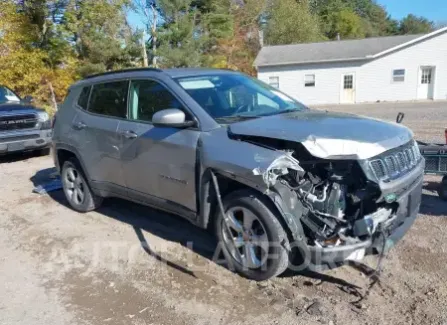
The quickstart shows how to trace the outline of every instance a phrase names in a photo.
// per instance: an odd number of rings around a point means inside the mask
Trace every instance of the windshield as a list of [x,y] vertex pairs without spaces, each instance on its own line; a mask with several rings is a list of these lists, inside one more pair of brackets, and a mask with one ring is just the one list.
[[3,86],[0,86],[0,104],[8,102],[20,102],[20,98],[15,94],[8,88]]
[[224,122],[229,120],[233,120],[279,114],[294,111],[299,111],[307,109],[307,107],[276,89],[256,79],[240,74],[217,74],[205,76],[180,78],[179,77],[178,82],[198,104],[202,106],[211,116],[219,122]]

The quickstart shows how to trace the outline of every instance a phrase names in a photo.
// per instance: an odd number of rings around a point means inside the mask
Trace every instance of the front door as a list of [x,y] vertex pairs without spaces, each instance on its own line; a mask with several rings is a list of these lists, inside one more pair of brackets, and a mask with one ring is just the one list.
[[418,99],[433,99],[434,97],[434,68],[432,67],[422,67],[421,66],[419,75],[420,75],[418,87]]
[[200,132],[196,129],[186,129],[167,127],[158,127],[151,124],[153,114],[163,109],[174,108],[182,109],[180,102],[162,85],[154,80],[133,80],[130,87],[129,120],[120,122],[118,133],[121,140],[120,151],[123,173],[129,195],[135,199],[152,204],[162,203],[166,201],[170,202],[174,208],[178,205],[192,212],[196,212],[196,190],[195,186],[196,150]]
[[341,103],[355,103],[356,98],[355,79],[355,74],[353,73],[348,73],[350,74],[346,74],[342,75],[342,82],[341,99]]

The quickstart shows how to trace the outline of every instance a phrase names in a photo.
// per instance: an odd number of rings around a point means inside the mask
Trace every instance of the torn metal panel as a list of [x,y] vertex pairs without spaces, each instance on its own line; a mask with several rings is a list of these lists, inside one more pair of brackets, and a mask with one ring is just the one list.
[[295,158],[293,158],[291,154],[285,154],[280,157],[275,159],[264,171],[258,167],[252,170],[254,175],[261,175],[264,182],[268,187],[275,185],[278,178],[279,177],[287,174],[289,169],[295,170],[300,172],[304,172],[299,163]]
[[238,135],[254,136],[277,139],[302,143],[313,156],[325,159],[367,159],[409,142],[413,137],[412,132],[407,128],[399,124],[386,122],[374,119],[347,114],[309,111],[275,115],[232,124],[230,128],[231,133]]
[[[267,184],[272,184],[272,182],[263,180],[265,171],[272,171],[277,163],[283,167],[290,166],[294,169],[300,168],[294,158],[282,152],[262,147],[246,142],[233,140],[227,137],[227,130],[222,128],[203,135],[201,138],[202,149],[200,158],[202,170],[210,168],[228,176],[236,180],[242,181],[248,185],[251,183],[253,188],[257,185],[256,189],[265,188]],[[266,179],[272,179],[275,177],[270,175]],[[258,174],[254,173],[254,169],[260,172]],[[217,135],[218,132],[222,132],[222,136]]]

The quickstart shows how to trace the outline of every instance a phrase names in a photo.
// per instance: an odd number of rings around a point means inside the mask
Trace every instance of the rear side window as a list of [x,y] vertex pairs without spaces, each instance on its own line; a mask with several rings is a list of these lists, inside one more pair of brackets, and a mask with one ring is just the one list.
[[91,86],[89,86],[83,88],[80,95],[78,99],[77,105],[81,108],[85,110],[87,110],[88,102],[90,94],[91,88]]
[[116,81],[118,82],[113,82],[94,85],[92,91],[88,111],[94,113],[113,117],[126,118],[127,116],[127,101],[128,85],[128,81]]

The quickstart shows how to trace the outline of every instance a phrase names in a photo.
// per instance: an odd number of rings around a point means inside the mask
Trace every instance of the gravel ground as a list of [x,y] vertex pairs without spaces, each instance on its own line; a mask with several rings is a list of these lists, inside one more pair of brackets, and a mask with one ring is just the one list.
[[[260,284],[243,279],[212,261],[213,241],[209,234],[194,227],[180,218],[116,199],[108,199],[99,211],[80,215],[67,207],[61,190],[48,195],[32,194],[33,186],[48,181],[53,170],[51,158],[26,155],[3,158],[0,165],[0,294],[0,325],[21,324],[173,324],[307,324],[447,324],[447,270],[445,266],[447,262],[447,204],[439,199],[434,192],[439,178],[427,176],[420,216],[409,233],[385,259],[383,276],[361,303],[356,303],[366,292],[370,282],[367,276],[377,262],[376,257],[369,257],[361,264],[352,265],[321,273],[291,274]],[[339,110],[392,119],[401,111],[407,114],[405,123],[414,129],[417,138],[443,141],[442,131],[447,124],[442,104],[431,104],[367,105],[335,108]]]

